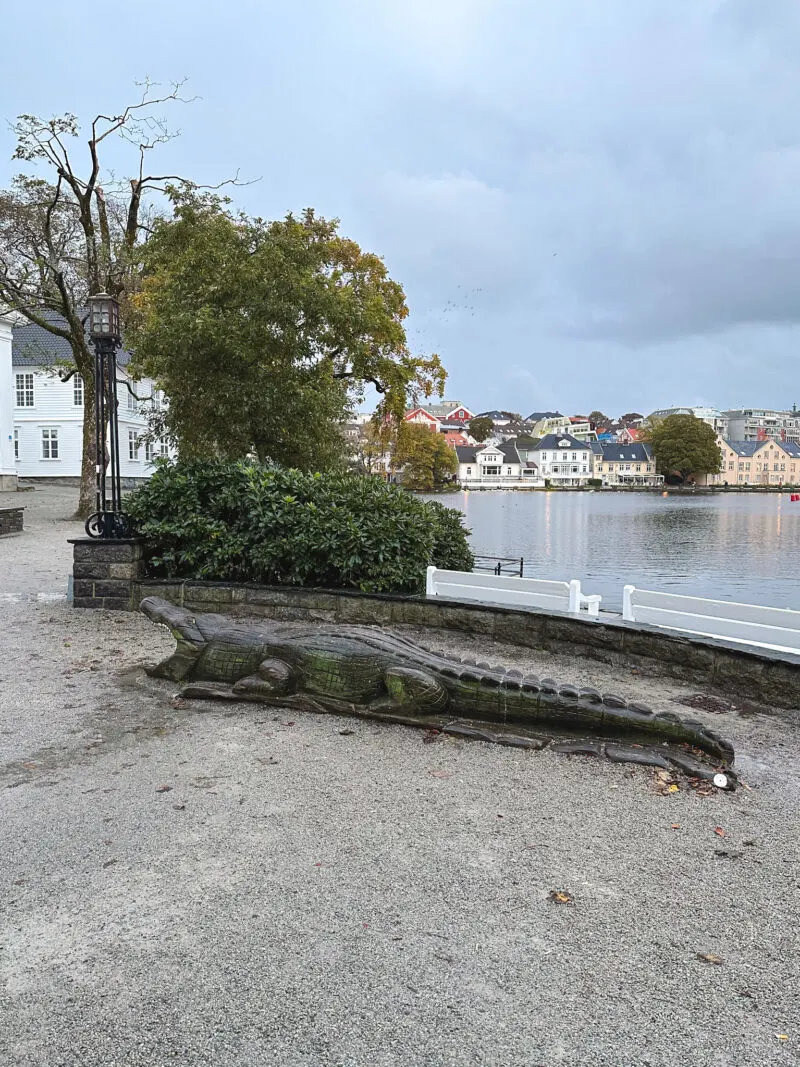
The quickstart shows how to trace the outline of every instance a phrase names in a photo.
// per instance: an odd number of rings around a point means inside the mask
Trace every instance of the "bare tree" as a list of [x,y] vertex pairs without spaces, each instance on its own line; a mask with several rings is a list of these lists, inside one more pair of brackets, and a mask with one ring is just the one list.
[[[9,190],[0,191],[0,305],[4,305],[70,344],[75,369],[85,381],[82,467],[78,511],[83,517],[92,510],[95,476],[94,405],[94,361],[85,334],[86,301],[89,294],[104,291],[122,300],[138,285],[137,246],[145,239],[155,210],[150,196],[170,184],[194,185],[177,175],[151,173],[148,163],[152,150],[175,137],[157,111],[162,104],[189,101],[182,95],[183,81],[163,90],[149,80],[139,85],[142,97],[116,115],[99,114],[92,120],[87,145],[74,145],[81,132],[77,117],[71,114],[46,119],[22,114],[13,125],[18,144],[13,158],[46,169],[47,177],[19,174]],[[133,176],[122,181],[101,172],[101,156],[113,136],[127,143],[135,159]]]

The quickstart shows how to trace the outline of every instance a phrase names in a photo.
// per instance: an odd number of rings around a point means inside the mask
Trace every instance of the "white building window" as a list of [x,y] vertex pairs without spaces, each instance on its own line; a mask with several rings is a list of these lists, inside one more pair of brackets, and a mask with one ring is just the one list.
[[84,404],[84,383],[82,377],[79,375],[75,375],[73,381],[73,402],[74,406],[82,407]]
[[138,431],[130,430],[128,431],[129,445],[129,459],[132,461],[139,461],[139,436]]
[[13,435],[14,451],[14,455],[15,461],[19,462],[19,430],[15,427]]
[[161,438],[159,443],[160,445],[160,455],[163,457],[169,457],[169,447],[168,443],[165,438]]
[[15,375],[16,383],[16,407],[34,407],[34,377],[33,373],[21,373]]
[[127,395],[127,406],[129,411],[136,412],[137,410],[137,402],[135,397],[130,390],[126,389]]
[[154,445],[152,441],[148,440],[145,444],[145,461],[148,463],[152,463],[154,456]]
[[42,459],[47,460],[54,460],[59,458],[58,429],[52,428],[44,428],[41,432]]

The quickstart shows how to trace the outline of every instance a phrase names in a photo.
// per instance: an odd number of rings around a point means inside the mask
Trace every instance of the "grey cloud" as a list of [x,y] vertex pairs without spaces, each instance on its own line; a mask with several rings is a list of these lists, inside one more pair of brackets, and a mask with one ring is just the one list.
[[190,31],[138,38],[136,18],[120,12],[120,31],[141,42],[126,71],[110,70],[101,93],[90,69],[76,75],[68,56],[85,38],[89,16],[55,23],[58,0],[43,0],[35,44],[41,61],[31,68],[23,30],[11,28],[6,84],[15,96],[3,114],[33,109],[47,93],[52,111],[125,98],[133,75],[148,70],[193,74],[204,101],[188,110],[176,164],[203,179],[223,176],[229,164],[265,179],[236,195],[245,209],[272,217],[309,204],[342,219],[342,230],[381,254],[409,293],[411,341],[420,349],[439,350],[450,370],[452,391],[490,406],[637,409],[689,402],[779,404],[800,391],[794,353],[800,340],[800,307],[794,283],[800,264],[800,8],[796,0],[369,0],[303,0],[295,6],[232,4],[225,20],[208,0],[175,0],[170,26],[186,25]]

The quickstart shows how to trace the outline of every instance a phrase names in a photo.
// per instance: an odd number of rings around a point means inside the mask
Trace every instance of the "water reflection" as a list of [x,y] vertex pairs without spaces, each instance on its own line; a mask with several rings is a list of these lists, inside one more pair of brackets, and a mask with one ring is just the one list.
[[491,491],[459,493],[439,500],[464,511],[474,550],[492,555],[525,556],[527,574],[534,577],[582,578],[586,592],[601,592],[606,607],[620,607],[622,585],[627,581],[647,588],[800,609],[800,504],[791,504],[784,494],[727,494],[714,497],[643,494]]

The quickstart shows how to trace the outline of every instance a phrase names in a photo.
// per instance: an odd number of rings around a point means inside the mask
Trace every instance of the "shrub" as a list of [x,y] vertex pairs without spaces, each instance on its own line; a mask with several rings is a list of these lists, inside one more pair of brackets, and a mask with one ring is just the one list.
[[591,487],[602,487],[602,478],[589,478],[587,484]]
[[160,461],[151,480],[127,496],[126,507],[146,542],[147,568],[152,577],[231,581],[357,589],[363,592],[415,593],[424,591],[426,567],[431,564],[450,569],[472,570],[473,560],[461,514],[436,502],[424,502],[376,478],[343,473],[315,474],[245,462],[221,460]]

